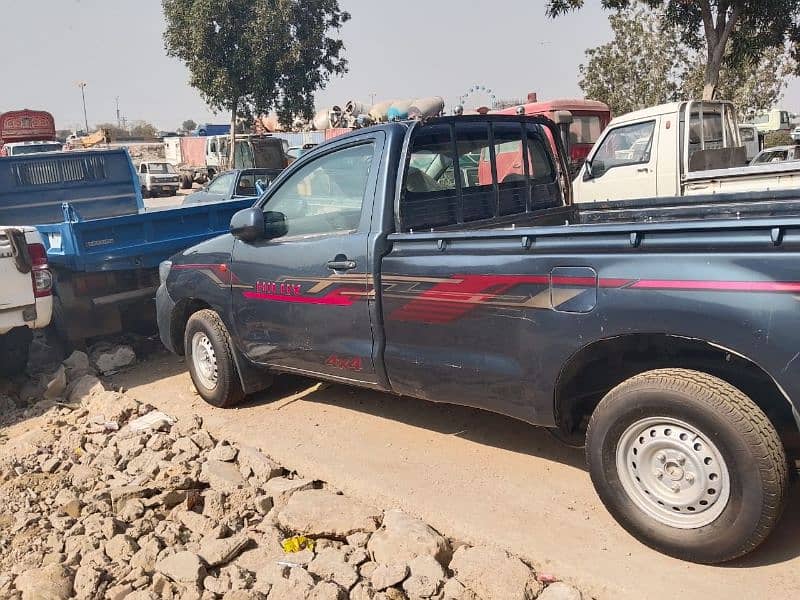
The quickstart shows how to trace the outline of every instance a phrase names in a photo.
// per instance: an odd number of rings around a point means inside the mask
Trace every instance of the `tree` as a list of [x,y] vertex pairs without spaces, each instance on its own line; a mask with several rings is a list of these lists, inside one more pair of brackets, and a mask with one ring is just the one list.
[[[682,43],[697,51],[704,51],[703,99],[712,101],[717,95],[723,61],[728,67],[736,69],[758,60],[765,50],[784,47],[787,42],[791,43],[793,55],[797,58],[800,44],[800,0],[641,0],[645,5],[663,10],[666,22],[679,29]],[[580,9],[584,4],[584,0],[548,0],[546,11],[549,16],[554,17],[567,12]],[[603,8],[620,10],[632,6],[638,0],[601,0]]]
[[[614,37],[609,43],[586,51],[588,63],[579,67],[581,78],[579,83],[586,96],[606,102],[617,115],[661,103],[687,98],[696,98],[702,96],[705,77],[705,63],[703,55],[683,42],[679,29],[670,23],[662,11],[637,6],[620,10],[609,17]],[[794,62],[783,48],[766,49],[755,64],[747,63],[736,67],[722,66],[717,96],[733,101],[740,111],[740,116],[745,117],[769,108],[777,102],[795,66]]]
[[197,125],[195,121],[191,119],[187,119],[181,125],[180,129],[185,132],[191,132],[197,129]]
[[124,129],[120,127],[115,124],[109,123],[100,123],[95,126],[95,131],[105,129],[109,131],[110,137],[114,141],[130,137],[130,133]]
[[[288,125],[296,114],[309,119],[313,114],[315,92],[325,86],[332,75],[346,73],[348,63],[343,57],[344,43],[329,35],[338,32],[351,15],[339,8],[338,0],[162,0],[167,25],[164,37],[167,54],[184,61],[190,70],[190,84],[198,89],[205,100],[213,109],[230,113],[231,129],[230,149],[235,149],[236,124],[238,117],[251,119],[254,115],[276,110],[282,122]],[[235,153],[231,150],[229,160],[232,167]]]
[[588,63],[579,67],[581,77],[579,84],[587,97],[607,103],[614,114],[623,114],[649,106],[656,105],[678,99],[682,85],[682,71],[688,60],[685,50],[680,43],[679,35],[673,29],[661,30],[661,20],[657,12],[639,7],[622,10],[610,16],[610,22],[614,37],[611,42],[586,51]]
[[143,121],[136,121],[132,123],[130,130],[130,137],[137,138],[151,139],[158,137],[158,129],[150,123]]

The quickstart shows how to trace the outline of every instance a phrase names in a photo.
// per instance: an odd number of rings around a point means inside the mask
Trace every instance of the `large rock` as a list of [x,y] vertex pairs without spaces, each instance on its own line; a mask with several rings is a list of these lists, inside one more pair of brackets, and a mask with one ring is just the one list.
[[209,484],[211,488],[220,492],[229,493],[247,484],[236,466],[231,463],[214,460],[209,460],[202,465],[201,479]]
[[430,555],[423,555],[415,558],[409,563],[410,576],[403,583],[403,588],[410,598],[431,598],[437,594],[445,578],[445,573],[443,568],[439,562]]
[[353,587],[359,578],[355,568],[347,563],[345,554],[342,551],[332,547],[328,547],[323,549],[308,565],[308,571],[327,581],[332,581],[336,583],[347,590]]
[[263,484],[282,473],[282,468],[257,449],[249,446],[243,446],[239,448],[237,459],[240,466],[244,471],[249,470],[258,481]]
[[67,379],[66,370],[62,364],[51,377],[44,392],[44,397],[47,399],[54,399],[62,397],[66,390],[67,384]]
[[173,581],[184,584],[198,585],[206,575],[206,570],[200,558],[194,553],[187,551],[183,551],[171,555],[159,561],[156,565],[156,570],[165,575]]
[[582,595],[580,591],[573,587],[563,582],[555,582],[546,587],[542,593],[538,596],[538,600],[582,600]]
[[508,555],[505,551],[487,546],[471,547],[462,546],[454,554],[450,566],[459,582],[483,600],[531,600],[537,597],[542,588],[530,568],[517,558]]
[[265,493],[273,498],[274,505],[280,507],[284,506],[290,497],[295,493],[300,491],[312,489],[314,484],[313,480],[299,479],[290,479],[286,477],[276,477],[269,480],[264,486]]
[[449,544],[445,538],[428,525],[421,521],[413,518],[399,510],[390,510],[385,513],[382,527],[370,537],[367,548],[375,561],[384,564],[407,563],[419,556],[430,555],[443,565],[448,564],[451,554],[451,550]]
[[407,565],[403,563],[388,565],[380,564],[371,575],[370,580],[375,590],[381,591],[403,582],[408,575],[409,570]]
[[241,534],[228,538],[211,540],[207,539],[203,540],[199,554],[200,558],[204,560],[209,567],[216,567],[227,563],[239,555],[250,542],[250,538],[245,534]]
[[307,490],[297,492],[290,497],[286,505],[278,514],[278,523],[286,529],[301,534],[340,539],[359,531],[373,531],[377,528],[381,514],[379,510],[353,499],[324,490]]
[[16,588],[21,592],[23,600],[65,600],[73,595],[73,574],[60,564],[53,563],[39,568],[23,572],[15,581]]
[[84,375],[75,381],[69,386],[68,398],[69,402],[74,404],[88,401],[93,396],[104,393],[105,389],[99,379],[91,375]]
[[115,347],[105,348],[100,348],[92,352],[92,361],[100,372],[104,374],[110,374],[132,364],[136,361],[136,355],[134,351],[130,346],[121,345]]
[[84,352],[78,351],[74,351],[62,364],[65,369],[67,377],[70,382],[79,378],[92,372],[88,356]]

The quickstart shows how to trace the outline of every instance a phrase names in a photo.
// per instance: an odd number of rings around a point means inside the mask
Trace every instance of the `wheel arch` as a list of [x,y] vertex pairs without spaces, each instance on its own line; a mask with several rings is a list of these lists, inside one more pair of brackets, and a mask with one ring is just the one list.
[[738,352],[701,339],[658,333],[637,333],[610,337],[590,343],[574,353],[561,369],[555,386],[554,413],[557,426],[565,435],[583,432],[595,407],[610,389],[639,373],[658,368],[685,368],[709,373],[733,385],[749,396],[766,414],[778,431],[786,445],[787,438],[800,432],[800,416],[786,393],[770,374],[754,360]]

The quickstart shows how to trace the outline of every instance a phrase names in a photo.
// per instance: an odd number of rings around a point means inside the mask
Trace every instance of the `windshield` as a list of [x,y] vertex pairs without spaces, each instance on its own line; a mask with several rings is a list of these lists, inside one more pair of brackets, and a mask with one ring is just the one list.
[[177,173],[175,169],[171,164],[167,163],[149,163],[149,172],[152,174],[172,174]]
[[601,121],[599,116],[587,115],[574,115],[572,124],[570,126],[571,143],[576,144],[594,144],[599,137],[602,131]]
[[61,151],[63,146],[59,143],[53,143],[51,144],[38,144],[15,146],[12,150],[11,155],[19,155],[46,152]]

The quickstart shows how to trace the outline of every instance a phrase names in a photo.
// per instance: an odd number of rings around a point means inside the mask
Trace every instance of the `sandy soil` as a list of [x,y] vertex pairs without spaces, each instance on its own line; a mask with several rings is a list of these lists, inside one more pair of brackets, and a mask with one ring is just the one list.
[[800,487],[795,485],[787,512],[774,535],[753,556],[719,568],[690,564],[661,555],[638,543],[614,522],[597,499],[584,466],[582,452],[562,446],[546,432],[500,416],[465,408],[430,403],[286,376],[277,378],[275,386],[232,411],[210,408],[192,393],[182,360],[163,353],[113,378],[113,383],[131,391],[133,396],[175,415],[201,414],[210,431],[242,443],[257,445],[281,463],[304,474],[324,479],[349,494],[380,506],[397,506],[423,519],[446,534],[471,543],[494,543],[529,560],[537,569],[575,583],[599,599],[750,598],[779,599],[800,597]]

